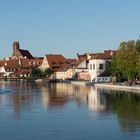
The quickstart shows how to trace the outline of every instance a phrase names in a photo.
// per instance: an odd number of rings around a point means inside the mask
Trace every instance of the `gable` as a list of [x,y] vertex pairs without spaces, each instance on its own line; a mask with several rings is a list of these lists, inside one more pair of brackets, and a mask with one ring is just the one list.
[[87,62],[88,61],[85,60],[81,61],[81,64],[80,62],[78,66],[77,64],[77,68],[80,69],[84,69],[82,68],[86,69],[87,67]]

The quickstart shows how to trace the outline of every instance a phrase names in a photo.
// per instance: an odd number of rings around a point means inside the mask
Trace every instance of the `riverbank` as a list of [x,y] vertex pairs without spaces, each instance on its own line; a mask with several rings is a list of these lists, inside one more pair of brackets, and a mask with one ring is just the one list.
[[90,86],[94,86],[94,83],[93,82],[85,81],[71,81],[71,84],[79,85]]
[[96,86],[94,87],[98,88],[107,89],[114,90],[123,91],[132,92],[136,92],[140,93],[140,86],[138,85],[131,86],[119,85],[115,85],[107,83],[99,83],[101,84],[98,83],[94,85]]

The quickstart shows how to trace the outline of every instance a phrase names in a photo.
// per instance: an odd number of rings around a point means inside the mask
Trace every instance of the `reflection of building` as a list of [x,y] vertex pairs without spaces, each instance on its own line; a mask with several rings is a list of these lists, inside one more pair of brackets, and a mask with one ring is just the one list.
[[103,110],[106,108],[106,99],[104,95],[100,93],[96,88],[95,90],[92,86],[91,89],[91,90],[87,96],[88,96],[87,100],[88,98],[88,104],[89,110],[93,111],[96,110],[100,110],[98,111]]
[[52,84],[48,85],[50,86],[49,88],[43,87],[42,86],[43,100],[44,104],[46,108],[53,107],[61,107],[65,105],[65,104],[69,102],[67,101],[74,100],[77,104],[78,106],[84,103],[86,103],[86,97],[90,90],[90,88],[88,87],[85,88],[84,86],[79,86],[68,84],[59,83],[57,84]]
[[66,85],[65,86],[58,84],[52,84],[48,85],[47,89],[46,86],[41,87],[41,88],[43,95],[42,97],[43,99],[44,104],[46,108],[55,107],[61,107],[65,105],[68,101],[69,99],[68,97],[72,95],[70,94],[74,94],[71,91],[70,87]]

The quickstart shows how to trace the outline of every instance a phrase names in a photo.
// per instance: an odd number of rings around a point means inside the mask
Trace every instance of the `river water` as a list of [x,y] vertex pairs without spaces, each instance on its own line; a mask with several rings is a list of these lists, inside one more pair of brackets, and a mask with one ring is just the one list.
[[41,84],[29,83],[7,82],[2,82],[1,80],[0,85],[0,140],[94,140],[107,140],[111,139],[116,140],[140,140],[140,97],[138,94],[125,92],[111,91],[103,90],[88,86],[79,86],[68,84]]

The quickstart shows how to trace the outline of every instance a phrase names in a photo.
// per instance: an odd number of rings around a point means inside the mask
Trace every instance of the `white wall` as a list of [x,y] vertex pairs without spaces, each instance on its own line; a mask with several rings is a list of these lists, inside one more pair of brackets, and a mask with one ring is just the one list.
[[76,69],[75,67],[75,73],[81,72],[85,71],[84,72],[88,71],[88,68],[86,60],[83,60],[77,67]]
[[59,71],[55,72],[56,78],[57,79],[63,79],[61,80],[69,79],[74,78],[72,77],[76,74],[75,73],[73,69],[69,69],[65,71]]
[[111,77],[96,77],[95,83],[96,82],[110,82],[111,81]]
[[39,69],[44,70],[51,67],[49,65],[48,62],[48,61],[46,57],[46,55],[43,60],[42,64],[39,68]]
[[1,67],[0,68],[0,73],[6,73],[4,66],[3,66]]
[[[106,69],[106,60],[100,59],[93,59],[89,60],[88,70],[90,75],[91,75],[91,81],[96,78],[99,74],[103,73]],[[99,65],[102,64],[103,64],[103,69],[99,69]],[[93,69],[93,64],[95,66]],[[92,69],[91,67],[92,64]]]
[[60,79],[65,80],[66,78],[66,71],[57,71],[59,72],[55,72],[56,78],[56,79]]

